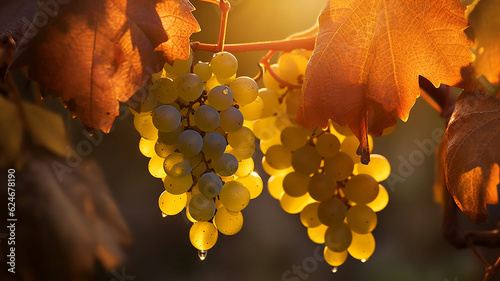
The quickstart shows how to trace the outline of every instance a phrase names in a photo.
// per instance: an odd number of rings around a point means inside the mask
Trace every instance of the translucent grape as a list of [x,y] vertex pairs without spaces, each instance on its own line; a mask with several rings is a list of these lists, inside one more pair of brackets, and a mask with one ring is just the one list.
[[[274,78],[268,70],[266,70],[268,69],[264,70],[263,81],[266,88],[275,92],[280,95],[285,93],[287,89],[287,88],[283,86],[277,81]],[[273,64],[272,63],[271,68],[274,73],[280,77],[280,73],[278,64]]]
[[162,105],[157,108],[153,113],[152,120],[154,125],[159,131],[166,132],[171,132],[175,130],[179,127],[181,121],[181,117],[179,111],[171,105]]
[[174,60],[173,65],[169,65],[168,63],[165,63],[163,68],[170,78],[174,79],[180,77],[189,72],[193,61],[193,54],[194,53],[190,52],[190,55],[187,60],[182,60],[178,59]]
[[274,92],[265,88],[261,88],[259,92],[258,96],[262,99],[264,106],[263,112],[260,118],[264,118],[272,116],[278,113],[280,104],[278,95]]
[[239,110],[237,108],[233,107],[229,107],[228,109],[220,112],[220,121],[219,125],[224,131],[228,132],[232,132],[236,131],[242,127],[244,120],[243,116]]
[[367,165],[359,163],[356,164],[354,168],[354,174],[367,174],[371,176],[378,182],[383,181],[389,177],[391,170],[390,165],[388,161],[384,156],[377,154],[370,154],[370,161]]
[[302,127],[290,126],[292,127],[287,127],[281,132],[281,136],[280,136],[282,144],[287,148],[292,151],[294,151],[306,145],[308,140],[309,133]]
[[164,161],[164,169],[167,174],[171,177],[182,177],[187,175],[191,173],[192,169],[190,161],[185,156],[184,154],[174,152],[166,157]]
[[372,177],[368,175],[364,174],[360,174],[352,177],[346,184],[344,191],[346,198],[358,204],[366,204],[374,200],[377,196],[379,192],[379,186],[376,180]]
[[148,164],[148,169],[151,175],[156,178],[162,178],[166,176],[166,172],[164,170],[163,166],[164,158],[158,157],[160,156],[154,155],[150,160]]
[[193,130],[187,130],[183,132],[182,132],[179,137],[178,139],[177,146],[180,152],[189,157],[193,156],[201,152],[203,145],[203,140],[200,134],[197,132]]
[[308,189],[308,184],[310,180],[310,176],[305,174],[295,171],[286,175],[283,181],[283,188],[286,194],[287,194],[293,197],[298,197],[302,196],[307,193]]
[[179,213],[183,210],[186,205],[187,201],[187,195],[186,193],[176,194],[178,195],[171,194],[165,190],[166,191],[163,191],[159,197],[159,202],[158,200],[159,207],[162,212],[163,213],[167,215],[175,215]]
[[279,132],[278,132],[270,139],[264,140],[260,140],[260,149],[263,154],[266,154],[268,149],[272,146],[277,145],[282,145]]
[[235,56],[228,52],[222,51],[224,52],[215,53],[212,58],[210,62],[211,67],[214,74],[218,77],[223,78],[227,78],[233,76],[236,72],[238,68],[238,62]]
[[191,174],[181,177],[171,177],[167,175],[165,176],[164,181],[163,180],[165,191],[166,189],[169,193],[176,194],[181,194],[186,192],[190,189],[193,184],[193,180]]
[[321,225],[315,227],[311,227],[307,228],[307,232],[309,239],[315,243],[320,244],[324,244],[325,242],[325,234],[328,228],[329,227],[323,224],[319,224]]
[[218,78],[214,75],[206,82],[205,87],[206,92],[208,93],[215,87],[221,85],[217,79]]
[[341,126],[337,123],[335,122],[331,122],[331,125],[335,131],[342,135],[347,136],[352,136],[353,134],[353,133],[350,128],[346,125],[345,126]]
[[328,133],[324,133],[317,138],[316,147],[317,150],[320,155],[326,158],[331,157],[332,157],[339,152],[340,146],[340,142],[336,136],[332,134]]
[[240,110],[245,120],[253,121],[256,120],[261,117],[264,111],[264,103],[262,99],[258,96],[255,100],[248,104],[244,105],[240,107]]
[[293,171],[294,171],[293,167],[289,166],[291,167],[284,169],[275,169],[270,166],[269,165],[266,160],[265,155],[262,159],[262,165],[263,169],[268,175],[275,176],[284,176]]
[[209,105],[203,105],[199,107],[195,111],[194,115],[194,119],[197,127],[200,129],[205,132],[209,132],[213,131],[219,126],[220,118],[218,111]]
[[318,212],[319,202],[315,202],[308,205],[300,212],[300,219],[302,223],[305,227],[316,227],[320,225],[321,225],[321,223],[318,217]]
[[287,117],[291,120],[295,120],[295,119],[300,102],[300,96],[301,92],[300,89],[295,89],[289,92],[288,92],[286,96],[285,97],[284,102],[286,106],[286,113]]
[[158,141],[168,145],[177,144],[177,141],[179,137],[183,130],[182,130],[180,126],[174,130],[170,132],[162,132],[158,131]]
[[215,212],[215,205],[214,200],[205,196],[204,194],[200,193],[201,194],[194,195],[191,199],[189,203],[189,210],[191,217],[197,221],[208,221],[214,216]]
[[150,140],[143,138],[141,138],[139,142],[139,149],[142,154],[146,157],[150,158],[154,156],[155,156],[155,148],[156,140]]
[[373,253],[375,249],[375,239],[371,233],[364,234],[360,234],[353,232],[352,235],[352,240],[351,244],[347,250],[352,257],[359,260],[363,261],[363,262],[369,259]]
[[214,160],[213,165],[214,168],[217,173],[222,176],[230,176],[234,174],[237,171],[238,167],[238,161],[235,156],[229,153],[224,153],[222,156],[217,159]]
[[232,92],[229,87],[221,85],[217,86],[210,90],[208,94],[207,99],[208,104],[214,108],[219,111],[223,111],[228,109],[232,103],[233,101],[233,96]]
[[240,162],[239,160],[238,169],[235,174],[235,175],[242,178],[245,177],[246,177],[252,173],[254,169],[254,162],[252,158],[248,158],[246,159],[242,159]]
[[219,231],[220,232],[225,235],[233,235],[239,232],[243,225],[243,214],[239,211],[237,212],[231,211],[224,207],[220,207],[215,215],[214,220],[214,224]]
[[227,136],[227,140],[229,145],[235,149],[242,152],[246,151],[255,145],[255,137],[252,131],[248,128],[243,126],[238,130],[233,132],[229,132]]
[[371,208],[374,212],[378,212],[384,209],[387,205],[389,201],[389,196],[387,191],[383,185],[379,184],[379,192],[376,198],[372,201],[367,204],[367,206]]
[[209,63],[207,62],[198,62],[193,68],[193,73],[197,75],[198,75],[203,82],[207,82],[212,76],[212,71]]
[[152,93],[148,91],[146,98],[144,98],[141,102],[140,112],[143,113],[149,113],[153,111],[157,106],[157,100],[156,96]]
[[185,101],[193,101],[197,99],[201,96],[204,87],[203,82],[200,77],[193,73],[189,73],[182,76],[179,80],[177,85],[177,89],[179,97]]
[[319,173],[315,173],[311,178],[308,184],[308,191],[312,198],[319,201],[324,201],[334,196],[335,192],[336,184],[329,176]]
[[268,180],[268,184],[267,185],[269,194],[274,198],[278,200],[280,200],[284,193],[283,185],[282,185],[284,178],[284,176],[276,176],[272,175]]
[[158,102],[162,104],[169,104],[175,102],[178,97],[178,91],[177,93],[176,83],[171,79],[167,77],[162,77],[157,80],[153,83],[149,89],[155,96]]
[[211,158],[209,159],[214,159],[218,158],[223,155],[227,145],[226,140],[223,136],[218,133],[213,132],[206,134],[203,138],[203,143],[202,150],[206,157]]
[[285,193],[284,193],[280,199],[280,205],[284,211],[291,214],[295,214],[299,213],[309,204],[315,202],[315,200],[311,198],[309,194],[307,193],[302,196],[298,197],[293,197]]
[[213,198],[219,194],[221,190],[223,184],[220,178],[220,177],[213,173],[205,173],[199,178],[198,185],[200,192],[209,198]]
[[250,199],[250,195],[249,191],[242,183],[235,181],[227,181],[223,186],[219,194],[219,198],[224,207],[225,207],[229,210],[236,212],[246,208],[249,203]]
[[281,54],[278,60],[279,71],[280,73],[280,77],[284,80],[293,84],[301,84],[303,80],[308,59],[301,55],[296,53],[290,52],[285,52]]
[[317,151],[314,147],[309,145],[306,145],[293,152],[291,162],[292,165],[295,170],[307,174],[311,174],[317,172],[320,166],[321,162],[321,157]]
[[235,80],[236,76],[236,74],[233,75],[233,76],[225,78],[218,77],[216,76],[218,82],[222,85],[229,85]]
[[143,138],[150,140],[153,140],[157,138],[158,130],[153,123],[151,113],[140,113],[142,114],[135,115],[134,118],[134,126],[135,128]]
[[326,158],[324,160],[324,170],[326,174],[336,181],[342,181],[347,179],[352,173],[354,167],[354,163],[351,157],[347,153],[343,152],[339,152],[332,157]]
[[339,266],[343,264],[346,260],[348,255],[348,252],[344,250],[345,251],[339,252],[335,252],[331,250],[327,247],[325,246],[323,254],[324,257],[326,262],[330,265],[336,267],[334,266]]
[[190,240],[193,246],[197,249],[203,251],[209,250],[211,248],[216,244],[218,236],[218,232],[216,228],[213,223],[209,222],[197,222],[192,225],[189,234]]
[[353,239],[353,235],[349,226],[342,222],[339,226],[331,227],[333,226],[329,226],[325,234],[325,243],[328,248],[332,251],[337,252],[341,252],[347,250],[350,245]]
[[249,191],[250,195],[250,199],[253,199],[257,197],[262,193],[263,187],[263,182],[261,178],[256,172],[252,172],[247,176],[238,178],[237,181],[243,184]]
[[377,216],[373,210],[369,207],[365,205],[355,205],[350,208],[347,212],[346,219],[347,217],[347,223],[351,228],[352,231],[361,234],[365,234],[373,231],[377,224]]
[[256,82],[252,78],[245,76],[240,76],[232,81],[229,86],[233,94],[234,100],[237,101],[240,106],[251,103],[255,100],[259,92],[259,88]]
[[322,223],[328,226],[339,226],[344,220],[346,216],[347,209],[344,203],[336,197],[333,197],[321,202],[318,208],[318,217]]
[[270,166],[275,169],[284,169],[290,167],[292,163],[292,154],[290,150],[281,145],[272,145],[267,151],[265,155],[266,159],[266,161],[269,165]]
[[271,126],[271,122],[272,118],[270,117],[266,117],[268,118],[261,118],[255,121],[253,131],[256,137],[261,140],[269,140],[273,138],[276,134],[279,134],[279,131]]
[[[360,157],[357,153],[357,150],[359,146],[359,140],[355,137],[357,136],[351,135],[353,136],[348,136],[342,141],[341,146],[341,151],[342,151],[348,154],[353,158],[354,162],[360,162]],[[369,134],[368,136],[368,140],[370,151],[370,153],[373,148],[373,139]]]
[[164,158],[165,158],[172,153],[177,149],[177,145],[175,144],[168,145],[162,142],[158,141],[157,141],[154,148],[155,152],[159,157]]

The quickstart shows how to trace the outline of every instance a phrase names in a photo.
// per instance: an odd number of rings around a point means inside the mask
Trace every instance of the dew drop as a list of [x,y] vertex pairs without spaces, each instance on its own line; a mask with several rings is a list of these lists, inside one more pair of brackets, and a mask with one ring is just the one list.
[[203,262],[203,259],[204,261],[207,255],[207,251],[205,250],[200,250],[199,252],[198,250],[198,255],[201,261],[202,260]]
[[337,268],[336,266],[332,268],[332,272],[335,273],[338,271],[338,266]]
[[162,217],[166,217],[168,216],[164,213],[162,213]]
[[368,260],[365,259],[361,259],[361,262],[364,263]]

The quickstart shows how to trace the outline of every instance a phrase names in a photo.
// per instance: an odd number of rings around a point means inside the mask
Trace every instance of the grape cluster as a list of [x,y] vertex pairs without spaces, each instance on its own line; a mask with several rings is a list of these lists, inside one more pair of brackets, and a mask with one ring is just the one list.
[[253,120],[259,118],[264,108],[262,100],[258,94],[258,84],[251,78],[243,76],[236,78],[238,63],[234,56],[227,52],[215,53],[210,63],[200,61],[191,68],[192,56],[186,61],[176,60],[172,66],[166,64],[162,71],[153,75],[148,97],[141,103],[141,113],[134,113],[134,126],[141,136],[139,147],[142,154],[150,159],[148,167],[152,176],[163,180],[165,190],[160,194],[158,203],[163,216],[175,215],[184,210],[187,217],[193,224],[189,232],[190,241],[199,252],[200,259],[206,258],[206,251],[215,245],[219,232],[226,235],[233,235],[239,232],[243,224],[242,210],[249,204],[250,200],[259,196],[263,189],[262,179],[254,170],[255,137],[252,131]]
[[[372,233],[377,224],[377,212],[383,209],[388,203],[388,192],[380,183],[390,175],[390,166],[386,158],[377,154],[371,154],[371,162],[367,165],[360,163],[360,157],[356,154],[359,144],[358,140],[347,127],[342,127],[331,121],[326,129],[307,130],[294,121],[299,102],[300,90],[284,87],[268,73],[264,73],[264,81],[267,95],[272,97],[262,98],[272,107],[269,114],[254,122],[254,133],[260,140],[260,147],[265,156],[262,160],[263,169],[270,177],[267,183],[269,194],[279,200],[283,211],[292,214],[300,214],[300,220],[307,229],[308,236],[314,243],[325,244],[324,253],[325,261],[336,269],[344,263],[349,253],[353,257],[364,262],[371,256],[375,248],[375,240]],[[284,81],[294,84],[301,84],[309,54],[304,51],[296,50],[280,56],[277,64],[271,66],[272,70]],[[370,148],[374,147],[372,139],[369,135]]]

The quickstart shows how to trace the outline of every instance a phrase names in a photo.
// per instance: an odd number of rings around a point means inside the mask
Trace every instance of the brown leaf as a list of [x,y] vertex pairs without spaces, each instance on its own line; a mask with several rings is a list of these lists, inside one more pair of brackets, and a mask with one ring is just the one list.
[[446,184],[457,204],[469,220],[477,223],[486,222],[488,212],[485,204],[498,204],[497,186],[499,182],[500,173],[499,169],[500,157],[500,99],[477,91],[475,92],[463,92],[457,100],[454,112],[451,118],[444,136],[445,144],[445,168]]
[[477,74],[479,75],[483,75],[492,83],[496,83],[500,82],[500,19],[500,2],[496,0],[480,0],[482,1],[477,1],[467,9],[467,17],[473,28],[475,37],[475,48],[477,56],[473,64]]
[[341,125],[348,125],[361,142],[362,162],[368,162],[369,156],[367,132],[377,136],[381,135],[384,129],[395,124],[398,117],[406,122],[410,110],[419,94],[418,75],[424,76],[436,86],[441,83],[454,84],[460,80],[460,68],[471,61],[472,55],[469,49],[470,43],[463,32],[467,25],[464,15],[465,6],[457,0],[435,1],[431,4],[423,0],[386,1],[374,0],[367,1],[357,0],[330,0],[319,16],[319,31],[314,52],[307,66],[302,97],[297,119],[302,124],[308,128],[315,126],[326,127],[329,118]]

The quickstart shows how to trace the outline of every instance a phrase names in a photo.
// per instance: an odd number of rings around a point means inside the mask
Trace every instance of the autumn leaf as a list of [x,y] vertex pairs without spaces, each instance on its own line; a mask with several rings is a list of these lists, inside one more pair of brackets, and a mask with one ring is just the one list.
[[460,80],[460,68],[471,61],[472,55],[469,49],[470,43],[463,32],[467,25],[464,15],[465,6],[457,0],[436,1],[432,3],[422,0],[381,1],[377,0],[366,1],[356,0],[336,1],[332,0],[327,3],[319,18],[319,31],[314,52],[307,66],[301,101],[296,120],[308,128],[315,126],[326,127],[329,118],[341,125],[348,125],[360,141],[363,162],[369,162],[367,132],[377,136],[381,135],[384,129],[395,124],[398,116],[404,121],[408,120],[409,112],[419,95],[418,76],[424,76],[437,87],[440,83],[453,84]]
[[500,13],[500,2],[493,0],[480,0],[482,1],[477,1],[467,9],[467,17],[474,31],[475,44],[474,48],[476,52],[477,57],[473,64],[477,74],[480,75],[484,75],[490,82],[495,83],[500,82],[500,19],[499,15]]
[[444,137],[445,143],[445,170],[446,184],[455,201],[468,219],[476,223],[486,222],[487,214],[486,204],[498,204],[497,186],[499,182],[500,172],[499,168],[500,158],[500,99],[477,91],[475,92],[463,92],[459,97]]

